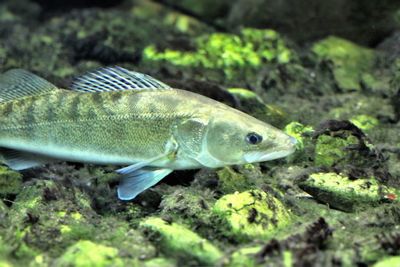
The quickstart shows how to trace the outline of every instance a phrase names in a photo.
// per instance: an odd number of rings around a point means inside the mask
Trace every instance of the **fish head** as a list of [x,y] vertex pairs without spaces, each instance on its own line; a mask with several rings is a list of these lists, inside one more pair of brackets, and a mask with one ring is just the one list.
[[296,139],[288,135],[282,131],[266,123],[239,111],[230,108],[223,110],[216,116],[211,119],[207,127],[207,131],[204,137],[203,144],[203,150],[198,160],[205,166],[212,167],[219,167],[227,165],[231,165],[260,162],[272,160],[287,156],[294,152],[297,143]]

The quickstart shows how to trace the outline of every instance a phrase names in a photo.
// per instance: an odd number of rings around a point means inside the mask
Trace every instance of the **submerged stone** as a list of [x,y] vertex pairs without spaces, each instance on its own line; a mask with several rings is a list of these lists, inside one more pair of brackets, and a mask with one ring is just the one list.
[[118,250],[115,248],[102,245],[91,242],[92,241],[82,240],[69,247],[63,255],[56,260],[56,265],[62,267],[72,266],[79,267],[93,266],[97,267],[116,266],[124,266],[122,260],[118,258]]
[[296,146],[297,150],[303,150],[305,145],[306,139],[306,134],[310,137],[314,130],[311,126],[304,125],[298,122],[291,122],[285,126],[284,131],[289,135],[295,138],[296,138],[297,142]]
[[364,131],[367,131],[372,129],[378,126],[379,122],[376,118],[369,115],[359,115],[352,117],[350,120],[353,124],[359,128]]
[[373,177],[365,179],[360,179],[352,180],[348,177],[342,174],[332,173],[315,173],[310,175],[307,179],[299,184],[302,189],[311,195],[317,200],[328,204],[332,207],[345,211],[353,211],[359,208],[379,205],[381,203],[387,201],[398,201],[399,191],[393,188],[381,184]]
[[252,70],[255,68],[260,67],[263,62],[277,62],[281,64],[285,64],[291,61],[295,57],[293,51],[288,48],[282,37],[276,32],[272,30],[262,30],[245,28],[241,31],[239,35],[223,33],[215,33],[198,37],[195,41],[196,47],[196,51],[184,51],[169,49],[160,51],[154,46],[149,46],[144,49],[143,53],[143,57],[146,62],[166,62],[179,67],[188,67],[208,69],[222,70],[225,75],[228,79],[234,79],[236,73],[242,73],[245,69]]
[[361,88],[362,74],[370,72],[374,64],[375,58],[376,57],[374,51],[370,49],[362,47],[351,42],[337,37],[332,36],[318,42],[312,47],[312,51],[322,60],[329,60],[333,62],[333,73],[337,84],[343,91],[356,90],[360,90]]
[[225,167],[217,171],[219,186],[220,190],[224,193],[232,193],[249,188],[251,184],[247,177],[240,173],[236,172],[230,167]]
[[0,166],[0,197],[4,197],[7,195],[12,194],[16,194],[21,190],[22,186],[22,175],[19,173],[8,168],[4,166]]
[[259,119],[267,122],[277,127],[282,127],[286,124],[288,120],[288,116],[286,112],[279,107],[274,105],[267,104],[254,92],[247,89],[241,88],[228,88],[227,91],[234,96],[240,101],[240,106],[239,108]]
[[213,208],[213,212],[222,219],[223,223],[222,228],[224,228],[224,234],[238,240],[261,239],[267,239],[274,235],[276,232],[289,224],[291,220],[291,215],[281,201],[271,195],[259,190],[251,190],[240,193],[229,194],[220,198],[215,204]]
[[227,261],[228,262],[224,265],[226,266],[233,267],[250,267],[257,266],[256,259],[256,254],[259,253],[262,248],[262,246],[253,246],[251,247],[245,247],[238,250],[233,253]]
[[158,244],[163,252],[167,255],[175,254],[178,257],[194,259],[204,265],[215,265],[223,255],[221,251],[207,240],[199,236],[199,235],[180,224],[176,223],[170,223],[160,218],[154,217],[149,217],[140,223],[141,228],[148,232],[159,236]]
[[314,161],[315,159],[315,165],[320,166],[324,166],[328,167],[336,165],[340,163],[345,162],[351,157],[353,152],[345,148],[359,144],[359,140],[355,136],[351,135],[336,137],[331,136],[327,135],[320,135],[317,140],[315,150]]
[[373,267],[389,267],[400,266],[400,256],[391,256],[393,257],[388,257],[374,264]]

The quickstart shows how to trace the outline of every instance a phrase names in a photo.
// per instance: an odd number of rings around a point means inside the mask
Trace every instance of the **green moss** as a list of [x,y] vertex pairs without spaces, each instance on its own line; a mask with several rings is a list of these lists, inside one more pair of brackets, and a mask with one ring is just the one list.
[[399,193],[398,191],[392,188],[379,184],[375,178],[361,179],[352,180],[343,174],[329,173],[315,173],[310,175],[308,179],[300,183],[300,187],[318,200],[327,203],[331,206],[344,211],[352,211],[359,208],[378,205],[383,200],[388,200],[397,201]]
[[145,262],[144,263],[144,267],[176,267],[177,265],[177,264],[174,260],[170,259],[162,258],[156,258],[149,260]]
[[367,115],[359,115],[351,118],[350,120],[353,124],[359,128],[364,131],[367,131],[372,129],[378,126],[379,122],[377,119],[371,116]]
[[400,256],[393,256],[384,259],[374,264],[373,267],[389,267],[400,266]]
[[291,215],[284,205],[277,199],[271,195],[259,190],[244,191],[246,192],[225,195],[216,202],[213,208],[213,212],[223,220],[224,224],[222,227],[226,228],[225,235],[234,237],[234,238],[239,240],[258,239],[266,239],[270,237],[280,229],[288,225],[291,220]]
[[251,185],[250,181],[244,175],[234,171],[231,167],[225,167],[217,171],[217,173],[219,180],[219,186],[220,190],[224,193],[233,193],[237,191],[240,191],[248,189]]
[[10,263],[6,261],[4,261],[0,259],[0,267],[11,267],[14,266]]
[[22,175],[17,172],[13,171],[6,167],[2,166],[0,166],[0,197],[4,197],[9,194],[16,194],[21,190],[22,184]]
[[176,223],[169,223],[160,218],[150,217],[140,223],[141,228],[157,235],[161,238],[158,243],[162,251],[167,255],[176,254],[177,257],[191,258],[196,260],[203,264],[210,265],[215,265],[218,260],[223,256],[220,250],[213,245],[207,240],[199,236],[184,226]]
[[228,263],[226,265],[230,267],[252,267],[257,266],[256,261],[256,254],[259,253],[262,248],[261,246],[251,246],[253,247],[248,247],[242,248],[234,252],[229,259]]
[[359,46],[349,41],[336,37],[332,36],[318,42],[312,47],[312,51],[320,58],[324,60],[331,60],[333,63],[333,73],[336,81],[339,87],[344,90],[357,90],[361,89],[361,81],[363,73],[370,71],[373,66],[375,59],[375,54],[372,50]]
[[304,149],[305,139],[307,137],[303,136],[306,135],[310,136],[313,132],[314,131],[312,127],[310,126],[306,126],[298,122],[292,122],[285,126],[284,131],[284,132],[293,137],[296,138],[297,142],[296,146],[298,151],[299,150],[303,150]]
[[262,62],[276,62],[281,64],[285,64],[291,61],[293,57],[293,52],[288,48],[283,40],[275,31],[269,30],[243,29],[239,35],[219,33],[197,37],[196,42],[197,51],[187,52],[169,49],[163,51],[159,51],[153,46],[149,46],[144,49],[143,54],[144,60],[150,62],[165,61],[177,66],[186,67],[198,67],[208,69],[222,69],[228,78],[234,78],[235,73],[241,72],[246,68],[253,69],[259,67]]
[[280,107],[273,105],[265,104],[263,100],[255,93],[247,89],[241,88],[228,88],[227,91],[240,100],[240,108],[246,112],[263,121],[265,121],[277,127],[283,127],[287,123],[288,117],[287,113],[283,111]]
[[122,260],[118,258],[118,250],[115,248],[102,245],[91,242],[92,241],[83,240],[76,243],[68,248],[63,255],[56,260],[56,265],[61,267],[62,266],[72,266],[79,267],[94,266],[98,267],[115,266],[124,266]]
[[315,154],[314,158],[315,162],[315,165],[320,166],[327,166],[327,167],[331,166],[336,165],[347,160],[351,152],[347,151],[345,148],[349,146],[359,144],[358,140],[354,135],[349,135],[346,137],[334,137],[326,135],[322,135],[318,137],[315,149]]

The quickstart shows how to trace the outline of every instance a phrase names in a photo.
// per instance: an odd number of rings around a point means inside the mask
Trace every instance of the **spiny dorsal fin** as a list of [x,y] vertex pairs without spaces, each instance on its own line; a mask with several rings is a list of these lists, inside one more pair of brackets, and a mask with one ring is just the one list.
[[159,90],[157,89],[165,90],[172,89],[171,87],[163,83],[148,75],[132,71],[127,70],[121,67],[109,67],[105,68],[102,68],[79,77],[71,84],[71,89],[75,91],[86,92],[100,92],[109,91],[132,90]]
[[21,69],[12,69],[0,75],[0,103],[31,95],[37,95],[49,92],[57,89],[57,87],[44,79],[28,71]]

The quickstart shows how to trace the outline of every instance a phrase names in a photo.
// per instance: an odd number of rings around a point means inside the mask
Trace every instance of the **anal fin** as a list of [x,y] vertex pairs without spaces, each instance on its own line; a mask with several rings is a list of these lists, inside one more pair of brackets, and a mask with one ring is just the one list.
[[57,161],[54,159],[32,153],[21,151],[5,148],[0,148],[0,153],[3,162],[13,170],[22,170],[31,168],[44,165],[45,164]]

